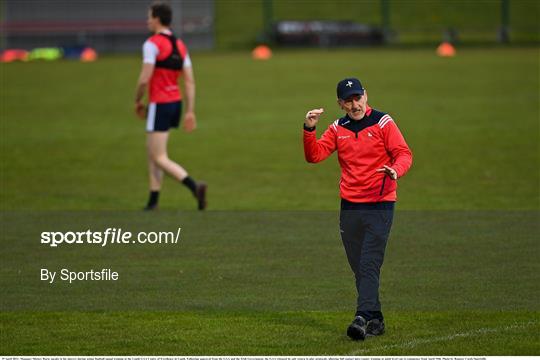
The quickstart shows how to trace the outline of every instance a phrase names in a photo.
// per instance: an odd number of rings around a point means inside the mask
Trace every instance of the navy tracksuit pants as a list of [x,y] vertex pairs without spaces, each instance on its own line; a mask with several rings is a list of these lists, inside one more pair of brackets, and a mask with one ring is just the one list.
[[384,258],[385,250],[393,219],[394,207],[394,202],[362,203],[352,203],[342,198],[340,216],[340,231],[342,240],[350,266],[355,276],[358,295],[356,316],[360,315],[367,320],[376,319],[384,320],[379,299],[379,277]]

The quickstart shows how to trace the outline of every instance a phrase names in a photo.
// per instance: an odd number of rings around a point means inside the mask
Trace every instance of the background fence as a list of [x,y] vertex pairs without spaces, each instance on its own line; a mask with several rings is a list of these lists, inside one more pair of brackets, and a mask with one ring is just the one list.
[[[473,1],[451,0],[329,0],[168,0],[174,9],[173,30],[184,39],[191,49],[223,49],[248,48],[259,42],[269,40],[269,31],[276,22],[286,20],[345,20],[373,26],[383,31],[388,44],[417,45],[437,43],[444,39],[463,44],[480,44],[504,42],[519,44],[540,42],[540,3],[533,0],[485,0]],[[28,48],[48,46],[75,46],[89,45],[102,52],[140,52],[141,42],[148,34],[146,27],[146,12],[151,1],[139,0],[108,1],[104,0],[55,0],[51,1],[33,0],[5,0],[1,2],[1,48]]]
[[[287,20],[338,20],[351,21],[379,27],[387,33],[389,44],[417,45],[437,43],[453,35],[455,41],[464,44],[500,43],[502,30],[507,30],[508,42],[516,44],[536,43],[540,42],[540,6],[537,1],[525,0],[482,0],[478,1],[446,0],[338,0],[331,1],[313,0],[266,0],[256,1],[246,0],[218,1],[216,3],[216,33],[218,46],[222,48],[240,48],[264,39],[265,32],[270,28],[273,22]],[[242,9],[241,22],[237,14],[238,8]]]
[[[113,1],[103,0],[55,0],[51,1],[33,0],[3,0],[2,5],[2,47],[28,49],[38,47],[79,46],[89,45],[101,52],[131,52],[140,51],[144,39],[149,33],[146,27],[146,15],[150,1],[132,0]],[[202,0],[192,1],[170,0],[173,11],[173,20],[172,27],[176,34],[182,36],[192,49],[214,49],[214,7],[213,0]]]

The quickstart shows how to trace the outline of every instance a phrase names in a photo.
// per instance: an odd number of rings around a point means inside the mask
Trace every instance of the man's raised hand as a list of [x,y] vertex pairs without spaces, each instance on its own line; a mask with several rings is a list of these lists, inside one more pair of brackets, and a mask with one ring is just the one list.
[[324,108],[318,108],[320,109],[315,109],[308,111],[305,118],[305,122],[304,122],[307,127],[315,127],[320,117],[324,112]]

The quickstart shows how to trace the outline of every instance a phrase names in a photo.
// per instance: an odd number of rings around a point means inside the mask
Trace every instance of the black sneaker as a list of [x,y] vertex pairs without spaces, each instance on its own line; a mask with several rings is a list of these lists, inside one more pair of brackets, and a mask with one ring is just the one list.
[[143,208],[143,211],[156,211],[158,210],[158,206],[156,205],[151,205],[153,206],[148,205]]
[[197,182],[196,187],[196,196],[195,194],[198,204],[198,210],[202,210],[206,209],[207,206],[206,197],[207,184],[203,182]]
[[366,336],[366,323],[365,319],[361,316],[356,316],[352,323],[349,326],[347,330],[347,335],[353,340],[364,340]]
[[366,330],[366,334],[372,336],[378,336],[384,334],[385,330],[385,326],[384,321],[385,320],[373,319],[369,321],[368,320]]

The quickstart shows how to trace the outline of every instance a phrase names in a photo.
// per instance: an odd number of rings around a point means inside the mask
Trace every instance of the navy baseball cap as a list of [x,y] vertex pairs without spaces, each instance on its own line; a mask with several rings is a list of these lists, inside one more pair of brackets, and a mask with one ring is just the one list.
[[359,79],[353,78],[347,78],[340,81],[337,85],[337,97],[343,100],[353,95],[364,95],[364,89]]

